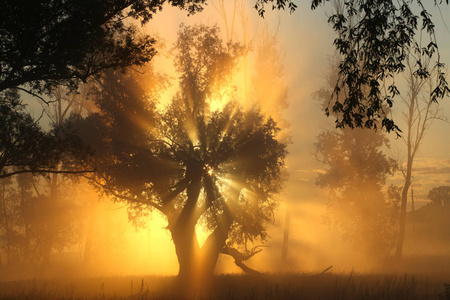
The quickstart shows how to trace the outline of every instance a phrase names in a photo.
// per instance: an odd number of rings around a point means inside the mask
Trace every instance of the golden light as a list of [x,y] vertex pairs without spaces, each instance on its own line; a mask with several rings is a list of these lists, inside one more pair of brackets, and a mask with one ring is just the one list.
[[210,176],[212,176],[214,172],[214,171],[213,167],[208,164],[205,164],[203,168],[207,173]]

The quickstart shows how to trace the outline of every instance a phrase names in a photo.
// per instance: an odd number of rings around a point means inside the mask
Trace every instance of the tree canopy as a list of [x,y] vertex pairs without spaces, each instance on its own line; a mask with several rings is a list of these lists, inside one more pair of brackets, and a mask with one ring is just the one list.
[[[124,69],[130,66],[145,64],[155,55],[154,40],[147,33],[137,37],[133,19],[145,23],[167,3],[187,10],[189,14],[201,11],[207,0],[176,0],[160,1],[136,0],[72,0],[68,1],[48,0],[24,4],[9,0],[3,3],[0,15],[0,40],[0,91],[10,88],[20,88],[36,96],[49,91],[59,84],[67,85],[74,89],[78,83],[108,68]],[[420,1],[364,1],[332,2],[336,10],[327,20],[337,34],[334,44],[341,57],[338,76],[332,98],[325,111],[335,117],[337,127],[359,127],[376,128],[380,126],[398,133],[401,131],[389,115],[389,110],[399,93],[394,76],[404,70],[407,58],[415,62],[414,76],[427,79],[434,68],[438,75],[431,94],[434,102],[448,94],[449,90],[440,56],[432,17],[426,5]],[[297,7],[293,0],[255,0],[255,8],[263,17],[268,4],[273,9],[289,9],[292,13]],[[311,8],[315,9],[333,1],[327,0],[311,0]],[[419,41],[416,37],[419,31],[426,32]],[[423,63],[427,58],[435,62],[429,66]],[[440,5],[443,1],[434,0],[433,5]]]
[[[0,136],[0,178],[4,178],[17,174],[26,172],[43,173],[53,172],[56,165],[70,153],[72,158],[66,161],[69,169],[74,160],[82,159],[88,154],[88,150],[79,144],[79,139],[69,127],[64,130],[55,128],[47,132],[43,131],[36,120],[29,115],[21,101],[16,89],[12,89],[0,93],[0,128],[2,128],[2,132]],[[61,171],[61,173],[73,171]]]
[[431,201],[433,205],[437,207],[450,208],[450,186],[438,186],[440,187],[435,187],[429,191],[428,197]]
[[[2,42],[0,46],[0,91],[10,88],[27,86],[28,91],[37,95],[49,91],[58,85],[67,85],[75,89],[79,81],[86,81],[89,77],[109,68],[123,69],[130,66],[143,64],[149,61],[155,53],[153,46],[154,40],[148,35],[137,36],[132,20],[140,20],[142,24],[148,22],[157,11],[161,9],[165,1],[125,0],[73,0],[65,1],[57,0],[35,1],[25,3],[8,0],[2,2],[2,9],[0,13],[0,38]],[[168,0],[169,4],[186,9],[190,14],[201,9],[202,0]]]

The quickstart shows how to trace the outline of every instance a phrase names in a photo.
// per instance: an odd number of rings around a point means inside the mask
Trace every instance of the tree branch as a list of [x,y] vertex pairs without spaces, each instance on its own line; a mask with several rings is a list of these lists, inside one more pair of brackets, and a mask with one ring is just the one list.
[[108,192],[113,196],[117,198],[118,198],[132,202],[138,203],[151,206],[157,209],[164,214],[166,211],[164,207],[152,201],[147,200],[149,199],[144,200],[136,197],[134,197],[123,195],[113,190],[108,184],[101,183],[96,179],[92,178],[88,178],[91,180],[96,184],[107,191]]
[[91,173],[95,172],[94,170],[90,170],[72,171],[64,170],[56,171],[58,170],[40,169],[22,169],[24,170],[20,170],[7,173],[5,172],[1,174],[0,175],[0,179],[1,179],[13,176],[18,174],[29,173],[40,173],[59,174],[74,174],[72,175],[80,174]]
[[256,254],[262,251],[262,249],[256,249],[258,248],[253,249],[250,253],[246,255],[242,253],[238,250],[234,248],[227,246],[225,246],[221,251],[220,253],[224,254],[229,255],[235,259],[235,264],[240,268],[246,273],[253,274],[259,274],[257,275],[263,274],[251,268],[244,264],[244,262],[252,257]]
[[51,100],[49,101],[44,99],[44,98],[37,94],[33,92],[23,88],[19,87],[14,87],[17,89],[27,93],[32,96],[37,98],[47,105],[49,105],[51,103],[59,101],[60,100]]

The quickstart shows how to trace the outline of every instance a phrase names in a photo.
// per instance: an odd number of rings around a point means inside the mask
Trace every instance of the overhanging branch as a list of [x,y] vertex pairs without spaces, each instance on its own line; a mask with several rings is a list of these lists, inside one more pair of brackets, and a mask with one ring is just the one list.
[[78,171],[60,170],[38,169],[22,169],[24,170],[19,170],[11,172],[5,173],[1,173],[0,175],[0,179],[1,179],[24,173],[41,173],[56,174],[70,174],[75,175],[79,174],[92,173],[96,171],[92,170],[82,170]]

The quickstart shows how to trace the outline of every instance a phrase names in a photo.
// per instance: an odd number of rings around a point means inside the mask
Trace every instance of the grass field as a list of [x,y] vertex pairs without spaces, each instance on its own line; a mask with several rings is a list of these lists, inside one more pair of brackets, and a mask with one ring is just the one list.
[[220,275],[215,277],[205,289],[187,292],[182,290],[175,277],[142,276],[112,277],[103,277],[83,279],[33,280],[0,281],[0,299],[143,299],[269,299],[393,299],[397,300],[406,299],[438,299],[450,300],[450,274],[419,275],[397,274],[387,274],[327,273],[319,275],[300,273],[292,274],[273,274],[257,276],[239,275]]

